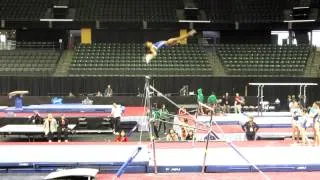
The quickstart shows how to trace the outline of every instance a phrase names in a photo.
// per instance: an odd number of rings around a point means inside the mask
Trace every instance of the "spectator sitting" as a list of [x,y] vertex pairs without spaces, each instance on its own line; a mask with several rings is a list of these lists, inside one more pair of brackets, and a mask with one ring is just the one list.
[[181,132],[180,136],[181,134],[181,139],[184,140],[185,140],[186,137],[188,132],[188,128],[189,124],[188,123],[188,119],[184,119],[184,122],[181,122]]
[[66,116],[62,115],[60,120],[58,122],[58,129],[57,127],[58,135],[58,142],[61,142],[61,137],[63,134],[64,138],[64,141],[67,142],[68,142],[68,120],[64,117]]
[[179,119],[181,122],[185,122],[185,120],[188,120],[188,113],[184,106],[181,106],[178,111]]
[[33,115],[29,117],[29,123],[36,124],[43,124],[43,120],[40,115],[39,112],[35,111],[34,111]]
[[128,138],[124,130],[121,130],[120,134],[117,133],[117,135],[115,139],[115,142],[128,142]]
[[93,101],[88,98],[90,97],[85,97],[87,98],[82,101],[82,104],[87,105],[92,105],[93,103]]
[[44,124],[44,134],[47,136],[48,142],[52,142],[52,141],[54,134],[55,132],[56,134],[58,125],[56,119],[54,119],[53,115],[49,113],[47,118],[45,119]]
[[194,135],[194,131],[193,130],[189,130],[187,135],[185,139],[185,140],[190,141],[196,140],[195,136]]
[[170,129],[168,135],[167,133],[166,140],[169,141],[179,141],[179,138],[176,132],[172,129]]
[[96,97],[102,97],[103,96],[101,92],[99,90],[96,95]]

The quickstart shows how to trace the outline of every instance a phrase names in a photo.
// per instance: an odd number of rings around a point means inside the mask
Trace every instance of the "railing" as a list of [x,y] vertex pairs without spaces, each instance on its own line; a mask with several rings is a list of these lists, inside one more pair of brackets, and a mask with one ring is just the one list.
[[0,45],[0,50],[6,50],[23,49],[56,49],[57,47],[57,43],[55,42],[22,42],[11,40],[6,41],[8,42],[1,42]]
[[16,41],[9,40],[6,42],[0,42],[0,50],[12,50],[16,49]]
[[56,49],[57,47],[57,43],[55,42],[36,42],[38,41],[30,42],[18,42],[20,41],[16,42],[16,48],[26,48],[35,49],[33,48],[38,49]]

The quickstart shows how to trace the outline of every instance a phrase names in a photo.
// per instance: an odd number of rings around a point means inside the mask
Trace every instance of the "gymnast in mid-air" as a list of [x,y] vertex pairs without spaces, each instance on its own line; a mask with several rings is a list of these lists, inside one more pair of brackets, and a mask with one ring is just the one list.
[[187,39],[187,38],[192,36],[197,33],[196,30],[192,30],[187,33],[187,34],[177,37],[171,38],[167,40],[160,41],[153,43],[149,41],[146,42],[145,45],[147,53],[146,52],[145,59],[146,63],[148,63],[157,56],[157,51],[161,48],[168,46],[171,46],[176,45],[181,41]]

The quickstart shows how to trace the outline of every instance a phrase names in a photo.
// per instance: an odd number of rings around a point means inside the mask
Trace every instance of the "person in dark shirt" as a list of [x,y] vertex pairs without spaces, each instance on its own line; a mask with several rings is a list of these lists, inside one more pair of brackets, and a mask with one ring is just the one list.
[[40,116],[39,112],[35,111],[34,111],[33,115],[30,117],[29,118],[29,123],[32,124],[43,124],[44,122],[41,116]]
[[243,125],[242,126],[243,131],[246,133],[247,140],[251,141],[255,140],[255,136],[257,131],[259,130],[259,126],[254,122],[254,118],[252,116],[248,118],[250,119]]
[[63,137],[65,142],[68,142],[68,120],[64,118],[66,117],[63,114],[58,122],[57,134],[58,138],[58,142],[61,142],[61,137],[63,136],[65,137]]
[[158,125],[158,121],[160,117],[160,113],[158,107],[157,108],[157,103],[154,103],[152,107],[152,108],[151,112],[147,112],[150,113],[151,113],[150,124],[151,122],[151,128],[153,129],[153,133],[158,140],[159,138]]
[[196,140],[195,139],[194,131],[193,130],[189,130],[187,135],[185,139],[185,140],[190,141]]
[[169,119],[169,112],[166,108],[165,104],[162,104],[162,106],[160,110],[159,111],[159,118],[161,121],[159,122],[159,126],[158,130],[160,133],[161,129],[161,128],[163,124],[163,129],[166,136],[167,129],[166,128],[166,124]]

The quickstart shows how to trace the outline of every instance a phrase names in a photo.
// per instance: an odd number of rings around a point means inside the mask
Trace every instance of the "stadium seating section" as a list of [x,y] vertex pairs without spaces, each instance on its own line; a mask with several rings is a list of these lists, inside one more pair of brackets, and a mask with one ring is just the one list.
[[17,49],[13,50],[0,50],[0,75],[8,75],[21,76],[25,75],[34,76],[38,76],[51,75],[54,71],[57,63],[60,56],[60,53],[55,50],[52,46],[52,43],[37,42],[18,42],[17,45]]
[[209,0],[211,1],[205,0],[198,0],[199,7],[200,7],[206,10],[208,18],[212,20],[213,22],[218,23],[232,23],[236,22],[243,23],[262,23],[283,22],[283,11],[287,6],[286,1],[282,0],[266,0],[268,1],[260,0]]
[[161,76],[212,76],[212,71],[206,54],[201,46],[194,44],[184,45],[180,45],[173,47],[161,49],[159,54],[156,59],[147,65],[143,59],[144,53],[144,49],[142,44],[134,43],[95,43],[91,45],[81,45],[77,48],[69,71],[70,75],[77,76],[142,76],[146,75]]
[[[96,20],[112,22],[136,22],[144,20],[151,22],[177,22],[176,11],[178,9],[183,9],[183,0],[96,0],[70,0],[69,7],[75,9],[75,19],[83,21],[94,21]],[[216,23],[233,23],[237,21],[241,23],[258,23],[283,22],[283,10],[297,4],[298,1],[293,0],[289,1],[285,0],[194,0],[198,5],[200,9],[204,9],[209,19]],[[0,19],[11,20],[39,20],[40,18],[44,18],[48,8],[52,8],[54,1],[50,0],[0,0]],[[306,0],[307,4],[311,3],[307,0]]]
[[42,1],[36,0],[1,0],[0,3],[0,19],[11,20],[30,20],[39,21],[39,19],[44,17],[47,10],[52,4],[52,0],[40,0]]
[[220,58],[222,63],[229,74],[240,75],[288,75],[293,76],[298,75],[302,75],[304,72],[308,58],[311,48],[309,45],[290,46],[280,46],[268,44],[222,44],[217,46],[217,52]]
[[144,20],[154,22],[176,22],[176,9],[180,7],[183,3],[179,0],[163,0],[159,1],[141,0],[137,1],[129,0],[71,0],[71,4],[70,7],[76,8],[76,20],[97,20],[116,22],[124,22],[129,21],[133,22],[140,21]]

